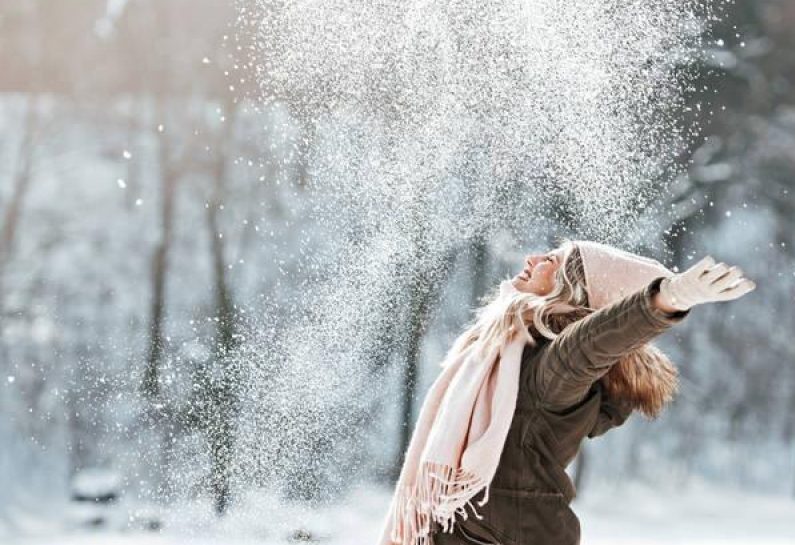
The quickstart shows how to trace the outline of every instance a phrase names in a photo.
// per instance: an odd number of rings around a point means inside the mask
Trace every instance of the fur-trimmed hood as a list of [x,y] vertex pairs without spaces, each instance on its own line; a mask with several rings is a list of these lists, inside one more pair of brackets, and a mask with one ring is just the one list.
[[677,368],[664,352],[651,343],[647,343],[622,358],[600,379],[605,389],[608,398],[622,400],[649,418],[656,418],[677,393],[679,384],[679,376]]

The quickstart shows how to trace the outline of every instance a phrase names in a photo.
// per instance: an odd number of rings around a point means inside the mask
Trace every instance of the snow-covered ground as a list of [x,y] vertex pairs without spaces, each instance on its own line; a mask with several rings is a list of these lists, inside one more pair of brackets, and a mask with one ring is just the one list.
[[[634,483],[617,488],[591,486],[588,492],[575,500],[574,507],[582,522],[583,545],[701,545],[736,544],[759,545],[795,545],[795,498],[760,496],[735,490],[692,484],[684,492],[663,491]],[[265,497],[250,498],[245,507],[239,507],[221,523],[215,523],[206,505],[195,505],[166,515],[167,528],[161,532],[111,532],[59,531],[51,526],[38,535],[22,537],[2,536],[1,543],[13,545],[180,545],[189,543],[199,545],[239,545],[253,543],[268,545],[297,542],[289,537],[302,528],[319,542],[331,545],[355,545],[374,544],[391,492],[383,487],[361,487],[356,489],[345,503],[324,509],[313,509],[279,506]]]

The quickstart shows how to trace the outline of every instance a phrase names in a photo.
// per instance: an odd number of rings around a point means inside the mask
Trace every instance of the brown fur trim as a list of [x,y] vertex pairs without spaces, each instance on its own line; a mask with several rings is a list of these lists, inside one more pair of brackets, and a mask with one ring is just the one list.
[[630,403],[632,407],[652,419],[656,418],[677,393],[679,384],[677,368],[665,354],[651,343],[647,343],[623,357],[600,379],[609,398],[623,400]]

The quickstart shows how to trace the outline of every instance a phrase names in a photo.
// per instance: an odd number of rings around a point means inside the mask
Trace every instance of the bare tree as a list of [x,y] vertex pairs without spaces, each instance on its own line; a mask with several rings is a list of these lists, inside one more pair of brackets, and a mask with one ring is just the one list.
[[231,498],[230,472],[235,440],[235,421],[238,403],[237,394],[239,382],[237,368],[231,356],[237,344],[235,310],[230,286],[223,234],[219,219],[219,213],[225,200],[228,163],[233,141],[237,107],[230,99],[225,105],[224,121],[215,141],[211,181],[211,195],[206,208],[207,231],[210,241],[217,325],[214,347],[214,371],[209,375],[205,372],[202,377],[207,396],[213,408],[207,415],[208,421],[204,423],[211,456],[211,484],[216,512],[220,515],[225,513]]

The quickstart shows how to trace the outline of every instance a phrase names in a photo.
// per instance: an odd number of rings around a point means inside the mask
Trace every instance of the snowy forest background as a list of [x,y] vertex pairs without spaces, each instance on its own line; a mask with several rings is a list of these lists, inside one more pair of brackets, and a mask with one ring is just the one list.
[[[440,359],[480,298],[506,274],[517,271],[523,254],[551,247],[557,235],[583,235],[565,200],[531,230],[482,233],[451,249],[432,271],[399,261],[381,295],[393,314],[360,324],[372,302],[363,299],[350,319],[362,332],[355,361],[336,362],[337,344],[320,353],[308,351],[302,365],[286,372],[278,358],[286,332],[298,321],[297,296],[311,291],[344,245],[334,237],[356,237],[356,228],[340,234],[314,218],[324,194],[312,191],[312,130],[290,109],[290,100],[262,108],[243,3],[196,0],[1,0],[0,9],[0,455],[0,538],[59,531],[86,521],[110,527],[100,504],[126,505],[118,527],[154,529],[251,513],[350,504],[345,512],[368,511],[377,525],[399,464],[422,394],[433,379]],[[739,0],[727,5],[703,54],[680,121],[701,131],[675,159],[682,169],[645,224],[657,226],[656,239],[634,247],[681,269],[704,254],[741,267],[759,287],[737,304],[702,307],[658,343],[680,365],[681,395],[663,417],[649,424],[636,415],[619,431],[587,445],[571,469],[583,501],[618,483],[639,483],[653,490],[685,490],[699,482],[795,502],[795,312],[795,0]],[[299,517],[269,536],[312,541],[311,523]],[[382,504],[352,493],[380,489]],[[337,515],[328,521],[330,535],[338,524],[356,525]]]

